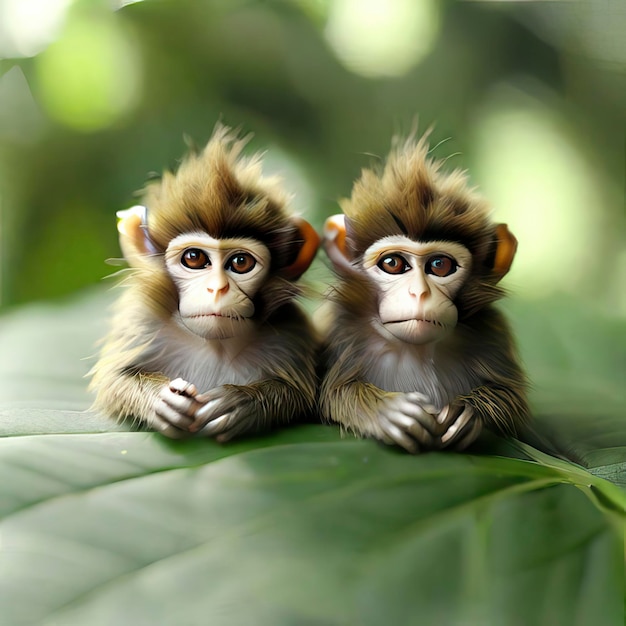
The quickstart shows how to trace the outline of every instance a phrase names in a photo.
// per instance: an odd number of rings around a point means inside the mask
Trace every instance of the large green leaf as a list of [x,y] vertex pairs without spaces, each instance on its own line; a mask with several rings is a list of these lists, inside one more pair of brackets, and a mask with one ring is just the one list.
[[[305,425],[223,446],[211,441],[171,442],[154,433],[129,432],[87,411],[90,402],[82,378],[91,364],[78,358],[89,354],[102,330],[108,296],[97,292],[65,305],[35,307],[11,313],[0,320],[0,427],[5,436],[0,443],[0,625],[224,624],[297,625],[371,624],[540,625],[619,625],[624,619],[624,529],[626,494],[622,489],[625,461],[626,429],[619,401],[620,382],[611,359],[596,359],[586,381],[570,380],[585,368],[577,353],[566,355],[567,333],[547,328],[545,338],[518,321],[527,317],[522,305],[510,310],[520,329],[520,342],[531,374],[540,373],[533,397],[539,426],[549,422],[552,430],[593,467],[593,472],[545,454],[525,444],[487,437],[468,454],[436,453],[413,457],[373,442],[341,437],[336,428]],[[597,339],[612,346],[623,342],[623,326],[595,324]]]

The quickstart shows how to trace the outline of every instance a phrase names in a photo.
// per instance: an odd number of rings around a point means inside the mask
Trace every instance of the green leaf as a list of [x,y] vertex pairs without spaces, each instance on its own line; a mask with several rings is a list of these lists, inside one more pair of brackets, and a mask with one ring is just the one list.
[[[9,624],[60,624],[174,623],[251,624],[348,623],[353,624],[481,623],[575,624],[581,615],[618,617],[620,609],[620,539],[607,518],[554,468],[512,459],[443,454],[409,457],[366,441],[336,441],[336,430],[307,427],[260,440],[268,447],[258,449],[253,441],[222,447],[209,441],[170,445],[157,435],[137,433],[37,436],[5,439],[0,449],[3,476],[11,478],[2,506],[2,613]],[[309,441],[320,430],[328,431],[331,441]],[[527,597],[541,597],[547,588],[546,602],[528,603]]]
[[[592,467],[592,471],[548,455],[524,443],[487,436],[467,454],[437,453],[412,456],[374,442],[342,437],[336,427],[303,425],[222,446],[208,439],[174,443],[155,433],[131,432],[88,411],[90,401],[83,378],[92,363],[78,358],[89,354],[103,329],[108,296],[97,292],[65,305],[48,305],[16,311],[0,319],[0,439],[0,620],[1,626],[148,624],[273,625],[464,625],[611,626],[624,623],[624,535],[626,515],[624,425],[617,398],[617,376],[605,376],[601,388],[610,400],[605,406],[593,380],[587,381],[585,400],[598,413],[583,413],[564,392],[557,413],[548,399],[583,362],[576,354],[549,369],[524,324],[519,338],[529,369],[548,372],[533,393],[540,431],[545,423]],[[609,433],[597,432],[598,424],[612,424]],[[598,360],[595,373],[605,375]]]

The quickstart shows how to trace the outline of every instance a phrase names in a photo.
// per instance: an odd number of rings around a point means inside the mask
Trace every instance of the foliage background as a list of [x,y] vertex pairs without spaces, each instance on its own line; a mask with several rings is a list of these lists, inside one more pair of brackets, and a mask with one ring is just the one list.
[[624,198],[624,126],[626,106],[626,44],[622,41],[626,10],[620,0],[570,2],[446,2],[435,0],[273,0],[157,0],[131,3],[117,0],[2,0],[0,7],[0,184],[1,306],[63,295],[95,282],[113,270],[102,261],[119,255],[114,224],[115,211],[129,206],[149,175],[174,167],[186,149],[184,135],[202,146],[217,120],[255,133],[253,147],[268,151],[268,170],[281,172],[296,195],[294,204],[318,225],[337,209],[336,198],[347,195],[359,170],[387,153],[393,133],[408,134],[417,119],[422,131],[433,125],[434,155],[449,159],[448,166],[466,168],[493,204],[496,218],[508,222],[520,240],[520,252],[508,283],[517,296],[535,298],[564,292],[612,313],[624,314],[626,269]]
[[[0,612],[6,624],[206,623],[207,614],[215,624],[486,624],[519,626],[623,623],[626,458],[625,377],[626,256],[624,123],[626,107],[626,10],[620,0],[565,2],[461,2],[429,0],[144,0],[0,0],[0,379]],[[112,296],[96,282],[116,269],[103,259],[119,257],[114,212],[131,205],[147,176],[175,167],[190,140],[202,145],[218,119],[256,134],[251,146],[267,151],[267,171],[283,173],[297,206],[319,228],[361,170],[385,156],[393,134],[433,125],[433,153],[465,169],[521,241],[518,257],[506,283],[515,296],[506,302],[533,385],[531,399],[541,431],[549,428],[590,470],[555,461],[528,447],[487,439],[466,455],[434,454],[413,458],[366,441],[341,440],[335,429],[311,426],[224,447],[206,441],[172,445],[156,435],[121,431],[91,413],[83,379]],[[308,279],[323,286],[329,274],[321,258]]]

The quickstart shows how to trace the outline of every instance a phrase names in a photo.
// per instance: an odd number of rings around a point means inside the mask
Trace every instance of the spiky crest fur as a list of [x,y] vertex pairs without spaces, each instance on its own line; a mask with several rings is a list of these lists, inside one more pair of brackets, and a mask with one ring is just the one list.
[[[500,277],[493,275],[492,268],[495,245],[495,224],[491,221],[489,205],[468,183],[467,173],[458,169],[448,173],[442,170],[444,161],[429,157],[428,134],[417,140],[413,136],[403,141],[397,138],[393,141],[392,149],[382,169],[362,169],[360,180],[355,181],[350,199],[343,199],[340,203],[346,217],[347,248],[354,262],[359,263],[366,249],[380,238],[391,235],[405,235],[417,241],[430,241],[443,240],[460,242],[468,248],[473,256],[472,274],[456,298],[460,318],[464,318],[500,298],[505,293],[496,284]],[[354,309],[356,304],[363,311],[363,301],[374,302],[368,282],[356,276],[340,285],[336,296],[342,304]]]
[[144,190],[142,202],[148,209],[148,231],[151,240],[159,252],[156,259],[162,270],[155,272],[154,266],[138,267],[134,279],[130,279],[152,305],[155,312],[163,318],[168,318],[178,305],[173,284],[166,272],[162,255],[172,239],[183,233],[197,231],[205,232],[216,238],[248,236],[263,242],[271,250],[273,277],[254,301],[259,316],[267,317],[278,307],[290,301],[301,292],[293,282],[281,278],[275,271],[292,262],[302,240],[288,209],[289,195],[283,191],[279,177],[264,177],[262,173],[262,153],[246,156],[241,153],[252,136],[240,137],[235,131],[219,123],[204,150],[190,152],[175,173],[165,171],[161,180],[150,182]]

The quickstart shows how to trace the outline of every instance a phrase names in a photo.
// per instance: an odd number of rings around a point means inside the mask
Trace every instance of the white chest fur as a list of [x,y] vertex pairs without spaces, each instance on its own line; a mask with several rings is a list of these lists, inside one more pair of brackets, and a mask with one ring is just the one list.
[[459,395],[467,393],[480,384],[478,376],[461,364],[463,360],[455,358],[444,346],[417,346],[401,342],[389,342],[380,337],[380,341],[371,342],[366,358],[367,366],[365,374],[367,381],[387,391],[411,392],[418,391],[427,396],[432,404],[439,409]]
[[171,379],[180,378],[194,384],[201,394],[223,384],[245,385],[260,379],[262,375],[262,369],[245,356],[249,346],[249,340],[245,338],[207,341],[174,327],[168,327],[159,334],[151,347],[150,368],[160,372]]

